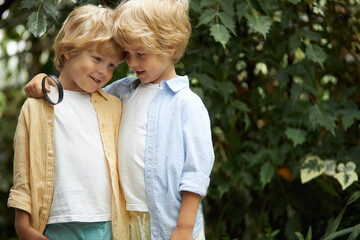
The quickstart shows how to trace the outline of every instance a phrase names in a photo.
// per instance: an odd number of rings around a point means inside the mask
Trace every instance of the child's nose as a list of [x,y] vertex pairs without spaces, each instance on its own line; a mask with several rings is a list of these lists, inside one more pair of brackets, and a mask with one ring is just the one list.
[[107,72],[107,64],[102,63],[104,64],[100,64],[99,69],[99,73],[103,74],[104,76]]
[[132,68],[136,67],[137,63],[136,59],[129,57],[127,57],[126,61],[129,67]]

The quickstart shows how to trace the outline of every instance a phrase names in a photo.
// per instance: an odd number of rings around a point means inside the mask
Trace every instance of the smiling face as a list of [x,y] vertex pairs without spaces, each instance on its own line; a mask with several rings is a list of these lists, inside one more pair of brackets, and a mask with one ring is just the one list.
[[65,54],[65,63],[63,68],[61,71],[59,79],[62,84],[64,89],[74,91],[78,91],[91,93],[103,87],[112,77],[115,66],[119,64],[119,60],[103,55],[96,51],[90,51],[86,50],[75,56],[70,56],[69,54]]
[[125,58],[128,65],[137,75],[142,83],[152,83],[157,84],[164,80],[168,80],[177,76],[175,70],[174,64],[171,58],[171,54],[167,55],[158,54],[153,52],[149,50],[144,47],[125,47],[124,50]]

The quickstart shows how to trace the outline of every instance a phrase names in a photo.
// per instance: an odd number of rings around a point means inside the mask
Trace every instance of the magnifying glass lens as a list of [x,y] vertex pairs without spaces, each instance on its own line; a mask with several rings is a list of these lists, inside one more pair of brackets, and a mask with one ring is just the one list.
[[[42,83],[42,90],[45,97],[51,104],[55,105],[61,102],[63,97],[63,90],[61,85],[59,81],[55,76],[51,75],[44,77]],[[49,91],[50,89],[50,93]]]
[[48,97],[52,100],[51,101],[55,103],[58,102],[59,98],[59,91],[57,86],[53,79],[48,76],[47,75],[45,82],[46,80],[45,84],[48,90],[49,89],[50,89],[50,93],[48,93]]

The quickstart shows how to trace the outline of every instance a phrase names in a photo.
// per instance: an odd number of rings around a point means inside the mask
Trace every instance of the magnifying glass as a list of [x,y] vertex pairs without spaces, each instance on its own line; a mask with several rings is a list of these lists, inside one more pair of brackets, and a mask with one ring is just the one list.
[[[59,103],[63,100],[63,95],[64,95],[62,86],[60,82],[56,76],[52,75],[48,75],[44,77],[42,81],[42,91],[45,97],[50,104],[55,105]],[[50,93],[49,94],[46,90],[46,88],[50,89]]]

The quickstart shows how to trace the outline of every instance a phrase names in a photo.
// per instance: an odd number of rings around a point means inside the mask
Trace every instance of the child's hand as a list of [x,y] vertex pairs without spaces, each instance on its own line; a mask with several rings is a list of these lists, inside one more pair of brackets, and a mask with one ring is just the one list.
[[193,228],[187,227],[189,228],[183,227],[176,227],[173,233],[170,238],[170,240],[193,240],[192,234],[193,230]]
[[46,237],[39,232],[30,225],[30,214],[24,211],[19,209],[15,209],[15,227],[19,240],[50,240],[50,239]]
[[[38,98],[39,98],[43,97],[42,88],[42,79],[47,75],[43,73],[39,73],[41,74],[37,74],[24,88],[27,97]],[[46,90],[49,94],[50,93],[50,89],[48,86]]]
[[43,235],[33,228],[29,226],[28,228],[23,228],[22,230],[24,231],[18,232],[18,234],[19,240],[50,240],[50,239]]

